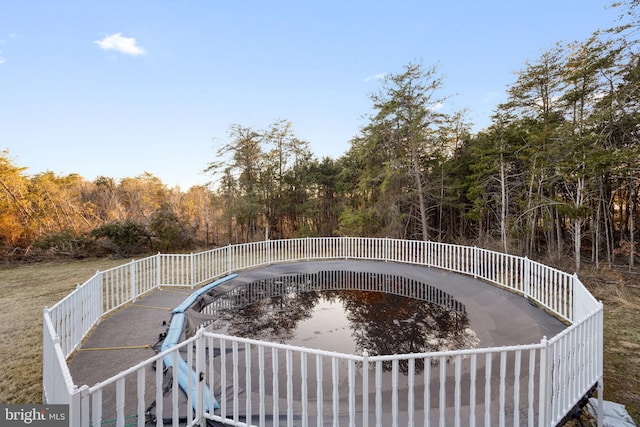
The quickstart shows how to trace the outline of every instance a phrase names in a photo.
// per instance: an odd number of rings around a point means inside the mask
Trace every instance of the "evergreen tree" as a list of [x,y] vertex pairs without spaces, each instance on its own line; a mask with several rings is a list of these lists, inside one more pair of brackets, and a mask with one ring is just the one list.
[[433,205],[433,196],[426,193],[425,181],[431,164],[437,157],[442,142],[437,136],[437,126],[442,117],[436,111],[443,99],[437,96],[443,82],[435,67],[424,69],[420,64],[408,64],[403,73],[387,75],[379,92],[371,96],[375,113],[370,116],[370,124],[363,129],[361,136],[353,139],[351,153],[362,162],[363,169],[358,181],[358,186],[366,208],[374,207],[382,219],[381,232],[392,237],[409,237],[425,239],[430,237],[429,212]]

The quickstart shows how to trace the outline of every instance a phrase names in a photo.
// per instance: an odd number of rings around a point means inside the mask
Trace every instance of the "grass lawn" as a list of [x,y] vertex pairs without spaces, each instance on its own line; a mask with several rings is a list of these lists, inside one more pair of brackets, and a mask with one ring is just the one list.
[[40,263],[0,268],[0,305],[3,309],[0,313],[0,362],[3,374],[0,378],[0,403],[42,403],[42,320],[44,306],[52,306],[74,289],[78,283],[82,283],[92,276],[97,270],[105,270],[128,261],[119,260],[65,261]]
[[[45,306],[52,306],[98,270],[105,270],[127,262],[127,260],[85,260],[41,263],[2,268],[0,272],[0,306],[4,308],[0,314],[0,358],[3,374],[0,378],[0,403],[39,403],[42,399],[42,311]],[[604,351],[605,399],[624,404],[636,423],[640,426],[640,324],[638,320],[640,316],[640,276],[618,271],[584,273],[580,276],[597,298],[605,303],[605,330]]]
[[640,287],[640,275],[623,272],[610,271],[598,273],[580,275],[595,297],[604,303],[604,399],[624,404],[637,425],[640,425]]

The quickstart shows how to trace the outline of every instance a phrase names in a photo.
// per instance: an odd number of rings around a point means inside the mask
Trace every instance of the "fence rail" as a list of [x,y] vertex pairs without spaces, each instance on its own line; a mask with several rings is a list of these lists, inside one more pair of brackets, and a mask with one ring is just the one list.
[[[506,288],[538,304],[570,324],[561,334],[531,345],[435,353],[376,356],[330,353],[202,332],[165,353],[173,355],[186,351],[188,367],[207,379],[190,385],[186,405],[179,403],[177,386],[171,390],[171,412],[174,423],[185,413],[191,426],[208,418],[228,425],[294,425],[322,425],[328,422],[355,425],[422,425],[424,419],[444,425],[556,425],[588,391],[602,383],[602,308],[577,277],[524,258],[473,247],[421,241],[344,237],[279,240],[233,245],[195,254],[158,254],[96,274],[54,306],[43,311],[43,400],[48,403],[70,403],[71,425],[98,425],[104,414],[112,414],[118,425],[124,425],[127,413],[144,426],[145,398],[156,396],[156,404],[162,406],[162,369],[150,370],[160,354],[94,387],[76,387],[65,364],[84,338],[104,316],[156,288],[171,286],[197,286],[235,271],[269,264],[305,260],[340,259],[363,259],[417,264],[469,275]],[[220,411],[213,411],[213,401],[205,405],[205,386],[213,390],[208,399],[219,399]],[[103,396],[115,395],[115,408],[103,408]]]

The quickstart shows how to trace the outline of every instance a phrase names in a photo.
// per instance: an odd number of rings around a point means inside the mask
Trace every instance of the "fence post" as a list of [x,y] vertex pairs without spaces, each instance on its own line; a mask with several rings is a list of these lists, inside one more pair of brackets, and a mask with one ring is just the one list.
[[391,256],[392,252],[391,247],[391,240],[388,238],[390,237],[385,237],[385,262],[387,262],[391,259],[395,259],[396,258]]
[[159,251],[156,256],[156,260],[155,264],[156,270],[156,288],[160,288],[161,282],[161,271],[162,265],[161,254]]
[[82,427],[81,400],[81,394],[79,389],[75,388],[69,395],[69,427]]
[[597,425],[598,427],[602,427],[604,425],[603,416],[603,377],[600,377],[597,384],[598,403],[597,414]]
[[80,405],[80,417],[82,426],[90,426],[90,417],[89,400],[88,396],[89,392],[89,388],[87,385],[83,385],[79,391]]
[[132,259],[129,265],[130,279],[130,289],[131,299],[133,303],[137,300],[136,279],[135,259]]
[[[576,283],[580,281],[576,272],[572,277],[571,283],[571,287],[569,295],[564,295],[564,303],[570,305],[566,309],[566,315],[571,315],[570,321],[573,323],[581,319],[586,313],[579,313],[579,307],[583,307],[583,295],[581,291],[579,294],[576,291]],[[576,298],[577,295],[580,295],[580,299]]]
[[192,253],[191,251],[189,261],[190,259],[190,285],[191,289],[193,289],[196,283],[195,273],[194,256],[193,251]]
[[345,249],[347,245],[346,245],[348,237],[347,236],[343,236],[340,241],[341,251],[341,258],[347,259],[348,258],[346,255],[346,249]]
[[479,260],[478,249],[476,245],[474,245],[473,248],[474,265],[473,270],[473,274],[474,278],[478,278],[479,268]]
[[224,274],[229,274],[231,271],[231,243],[229,243],[226,248],[225,251],[225,257],[227,261],[227,271],[224,272]]
[[205,416],[207,409],[207,405],[205,391],[205,387],[206,383],[205,378],[205,359],[206,341],[204,337],[203,338],[204,327],[200,327],[197,332],[196,349],[196,364],[195,368],[197,373],[196,398],[196,412],[195,417],[197,421],[197,425],[204,425]]
[[369,409],[369,371],[369,356],[367,350],[365,349],[362,354],[362,386],[363,390],[362,399],[362,415],[363,413],[362,426],[364,427],[368,427]]
[[524,277],[524,297],[528,299],[529,299],[530,295],[531,295],[530,290],[530,261],[529,259],[526,255],[523,260],[524,266],[523,265],[524,273],[523,271]]
[[42,363],[42,375],[43,379],[42,381],[43,385],[42,392],[42,401],[44,404],[48,404],[47,393],[47,388],[50,388],[50,383],[49,376],[51,371],[51,367],[53,363],[52,348],[49,344],[47,337],[49,333],[46,322],[46,318],[50,317],[49,312],[49,308],[45,306],[43,310],[43,340]]
[[598,418],[597,423],[598,427],[603,427],[603,392],[604,387],[603,378],[603,346],[604,342],[603,323],[604,310],[602,301],[599,301],[599,313],[597,316],[597,331],[598,335],[597,348],[598,362],[597,366],[599,378],[597,389],[598,391]]
[[540,427],[544,427],[548,426],[549,406],[547,401],[550,397],[549,391],[548,393],[550,377],[550,370],[548,366],[549,362],[549,344],[546,336],[543,336],[541,341],[540,358],[540,367],[539,396],[538,424]]
[[271,241],[267,239],[265,242],[266,248],[266,257],[267,265],[271,265]]

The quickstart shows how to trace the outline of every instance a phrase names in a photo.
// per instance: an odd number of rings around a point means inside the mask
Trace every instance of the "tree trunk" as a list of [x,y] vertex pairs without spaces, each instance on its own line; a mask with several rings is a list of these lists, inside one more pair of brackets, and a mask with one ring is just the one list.
[[601,215],[602,195],[602,188],[600,188],[600,196],[596,201],[596,205],[593,216],[593,223],[592,260],[597,268],[599,268],[600,246],[600,238],[601,228],[600,219]]
[[417,155],[413,149],[412,155],[413,171],[414,177],[416,184],[419,202],[419,207],[421,223],[422,231],[422,240],[426,241],[429,240],[429,233],[428,229],[426,208],[424,195],[423,190],[421,177]]
[[[576,217],[573,222],[573,235],[574,245],[575,267],[575,271],[576,273],[580,271],[581,259],[581,248],[582,228],[583,220],[580,216],[580,212],[576,212]],[[578,177],[576,184],[575,207],[578,208],[582,207],[584,200],[585,177]]]
[[507,203],[508,205],[506,186],[505,170],[504,161],[502,153],[500,155],[500,175],[501,197],[501,206],[500,229],[501,233],[502,249],[504,253],[508,253],[507,232]]
[[561,226],[560,216],[558,211],[555,207],[553,208],[556,234],[556,247],[557,255],[558,259],[561,259],[563,250],[564,250],[563,245],[562,227]]
[[634,183],[630,182],[628,191],[629,195],[628,201],[629,207],[629,242],[630,240],[629,249],[629,271],[634,267],[635,247],[635,223],[634,219],[635,203],[637,192],[634,187]]

